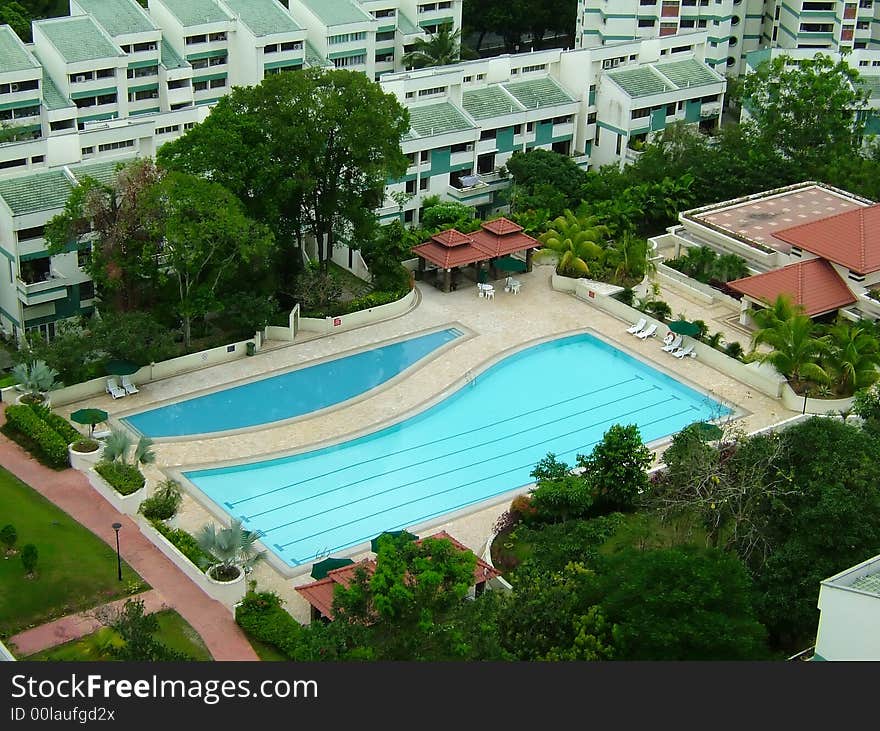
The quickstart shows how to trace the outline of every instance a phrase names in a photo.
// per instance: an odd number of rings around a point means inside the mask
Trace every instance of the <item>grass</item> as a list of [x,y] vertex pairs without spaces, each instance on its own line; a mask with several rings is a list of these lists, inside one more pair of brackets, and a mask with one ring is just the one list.
[[[109,661],[113,659],[108,649],[121,641],[112,629],[105,627],[89,635],[30,656],[24,659],[31,661]],[[174,610],[164,610],[154,614],[159,622],[159,629],[155,636],[158,641],[170,648],[181,652],[198,661],[212,661],[210,653],[199,635],[185,619]]]
[[123,580],[118,582],[115,551],[84,527],[7,471],[0,469],[0,522],[14,524],[18,534],[17,548],[32,542],[39,551],[36,578],[27,580],[19,554],[0,561],[0,637],[7,637],[25,629],[150,588],[127,564],[123,563]]
[[248,640],[261,661],[280,662],[286,662],[290,659],[274,646],[265,643],[245,633]]

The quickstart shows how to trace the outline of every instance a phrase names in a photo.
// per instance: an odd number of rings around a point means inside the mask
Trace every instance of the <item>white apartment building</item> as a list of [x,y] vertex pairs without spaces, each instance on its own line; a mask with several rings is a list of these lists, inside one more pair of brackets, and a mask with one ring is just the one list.
[[821,582],[818,603],[820,616],[813,660],[844,661],[880,661],[880,556],[876,556]]

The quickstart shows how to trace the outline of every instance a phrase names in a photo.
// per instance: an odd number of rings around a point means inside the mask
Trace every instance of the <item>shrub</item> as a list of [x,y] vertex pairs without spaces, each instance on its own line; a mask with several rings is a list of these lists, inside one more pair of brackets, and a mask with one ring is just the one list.
[[14,553],[15,549],[15,544],[17,540],[17,532],[15,528],[12,524],[6,524],[0,531],[0,543],[2,543],[5,548],[5,552],[8,554]]
[[148,520],[168,520],[176,514],[182,500],[182,496],[178,484],[173,480],[167,480],[160,484],[152,496],[142,502],[139,510]]
[[295,659],[297,647],[304,629],[281,605],[281,600],[276,594],[267,592],[257,593],[249,592],[235,610],[236,623],[249,635],[265,643],[272,645],[291,659]]
[[343,304],[336,307],[336,313],[341,315],[356,312],[391,303],[400,299],[410,292],[408,277],[407,282],[404,288],[391,291],[374,291]]
[[30,405],[39,418],[63,438],[67,444],[69,444],[80,439],[82,435],[67,420],[57,414],[53,413],[49,408],[43,405]]
[[652,315],[661,321],[664,321],[671,316],[672,310],[669,304],[662,300],[653,300],[644,304],[642,309],[647,313]]
[[136,466],[118,462],[101,461],[95,467],[96,472],[103,478],[118,492],[122,495],[130,495],[143,487],[145,483],[145,477]]
[[6,413],[7,422],[12,429],[26,437],[33,446],[33,450],[37,450],[42,457],[52,466],[60,467],[69,466],[67,442],[53,429],[40,418],[31,407],[23,404],[6,407]]
[[35,572],[38,559],[38,551],[35,545],[31,544],[26,544],[22,549],[21,556],[21,560],[25,570],[26,574],[32,576]]
[[214,558],[202,550],[192,535],[180,529],[175,529],[158,520],[150,520],[153,527],[178,549],[181,553],[197,567],[201,569],[203,565],[215,562]]
[[632,510],[641,494],[648,485],[647,471],[653,460],[653,453],[644,445],[637,425],[625,425],[616,424],[609,428],[589,456],[578,455],[578,465],[585,470],[584,476],[594,489],[597,505],[608,511],[625,511]]
[[523,522],[527,522],[537,514],[537,510],[532,504],[531,497],[526,494],[515,497],[511,503],[510,512],[518,516]]
[[724,346],[724,353],[730,357],[738,359],[742,359],[743,353],[743,348],[739,342],[734,341],[734,342],[729,343]]
[[100,444],[96,440],[88,438],[81,438],[71,444],[73,449],[78,452],[92,452],[96,451],[100,448]]
[[627,287],[622,290],[614,295],[614,298],[626,305],[631,306],[633,305],[635,298],[635,291],[631,288]]
[[13,369],[12,374],[18,383],[19,389],[31,394],[49,391],[62,386],[56,380],[58,371],[50,367],[42,360],[35,360],[30,363],[19,363]]

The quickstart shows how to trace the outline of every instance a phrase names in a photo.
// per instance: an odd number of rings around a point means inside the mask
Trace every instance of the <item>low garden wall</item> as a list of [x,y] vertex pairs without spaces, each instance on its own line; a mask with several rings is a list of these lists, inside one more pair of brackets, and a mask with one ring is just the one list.
[[853,397],[841,399],[825,399],[805,398],[794,391],[787,382],[782,389],[782,402],[789,410],[816,415],[833,414],[838,414],[842,411],[847,412],[853,407]]
[[324,334],[340,331],[375,323],[403,314],[410,310],[416,302],[418,297],[417,289],[413,288],[405,296],[398,300],[390,303],[343,315],[323,318],[314,318],[300,317],[299,322],[299,330]]
[[124,496],[108,483],[93,469],[89,468],[85,473],[92,487],[118,511],[129,516],[136,516],[141,503],[147,496],[146,485],[135,492]]
[[694,298],[709,304],[716,302],[724,302],[738,312],[741,306],[740,302],[734,298],[707,284],[700,282],[665,264],[661,263],[657,265],[657,272],[661,280],[672,282],[673,286],[678,286],[686,288]]
[[142,533],[190,579],[207,595],[221,603],[234,613],[234,606],[243,599],[246,591],[246,581],[243,572],[234,582],[219,582],[213,579],[196,566],[179,550],[158,531],[152,525],[144,516],[137,514],[134,519]]

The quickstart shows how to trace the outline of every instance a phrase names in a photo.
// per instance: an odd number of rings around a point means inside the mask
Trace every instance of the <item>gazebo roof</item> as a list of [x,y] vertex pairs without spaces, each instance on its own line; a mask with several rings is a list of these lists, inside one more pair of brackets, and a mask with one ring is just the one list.
[[487,259],[486,252],[478,248],[468,239],[468,243],[454,246],[439,245],[433,237],[432,240],[412,248],[413,253],[441,268],[448,269],[463,266]]
[[453,228],[438,233],[431,237],[432,240],[446,247],[454,247],[472,243],[470,237]]
[[540,242],[524,233],[522,227],[504,217],[481,224],[481,230],[468,235],[451,228],[433,235],[431,240],[413,248],[414,253],[440,267],[449,269],[503,256],[518,251],[541,247]]
[[491,258],[502,256],[526,249],[538,248],[542,245],[534,238],[524,233],[522,227],[503,217],[483,224],[481,230],[474,233],[471,237],[475,245],[482,250]]
[[513,222],[506,218],[502,217],[482,224],[482,228],[496,235],[506,235],[523,231],[523,227]]

